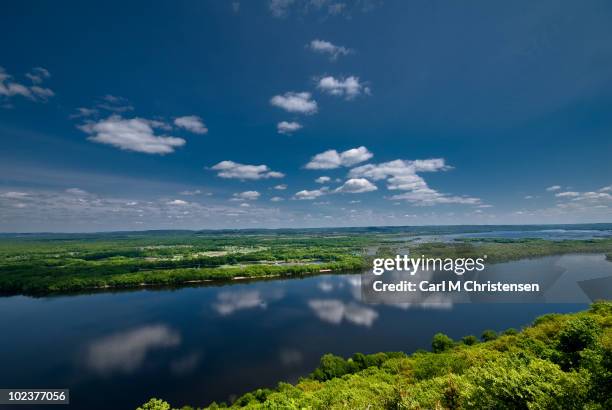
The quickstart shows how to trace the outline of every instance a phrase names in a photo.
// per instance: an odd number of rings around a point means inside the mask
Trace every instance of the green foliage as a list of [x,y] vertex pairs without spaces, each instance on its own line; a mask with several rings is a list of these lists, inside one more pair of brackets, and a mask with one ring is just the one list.
[[513,336],[518,334],[520,332],[514,328],[509,328],[505,330],[501,333],[501,335],[506,336]]
[[483,332],[481,335],[481,339],[484,343],[485,342],[491,341],[497,339],[498,335],[496,334],[498,333],[493,330],[488,329],[488,330],[483,331]]
[[452,348],[454,345],[453,339],[446,335],[442,333],[438,333],[433,336],[432,342],[432,351],[435,353],[439,353]]
[[477,337],[473,335],[467,335],[469,336],[464,336],[461,340],[462,343],[469,346],[476,344],[479,341]]
[[564,368],[572,368],[577,367],[581,359],[580,352],[587,348],[593,347],[596,342],[601,331],[600,326],[592,318],[586,317],[578,317],[568,322],[561,331],[558,338],[558,349],[562,354],[560,359]]
[[148,402],[137,408],[137,410],[170,410],[170,404],[162,400],[154,398],[153,398],[148,401]]

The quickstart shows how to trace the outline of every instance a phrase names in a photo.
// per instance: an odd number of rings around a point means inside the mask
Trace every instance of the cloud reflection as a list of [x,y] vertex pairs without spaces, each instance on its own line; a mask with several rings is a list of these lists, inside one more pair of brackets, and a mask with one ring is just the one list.
[[129,373],[138,369],[143,362],[148,352],[155,349],[171,347],[179,345],[181,341],[180,334],[164,325],[149,325],[124,332],[114,334],[96,341],[90,345],[87,354],[86,362],[89,367],[96,372],[104,374],[115,372]]
[[212,305],[212,306],[219,314],[224,316],[232,314],[239,310],[257,308],[265,308],[267,305],[259,291],[242,291],[240,292],[227,291],[221,292],[217,295],[217,302]]
[[357,325],[370,327],[378,317],[378,313],[373,309],[352,303],[346,304],[340,300],[336,299],[314,299],[307,302],[309,306],[320,320],[334,324],[339,324],[344,320]]

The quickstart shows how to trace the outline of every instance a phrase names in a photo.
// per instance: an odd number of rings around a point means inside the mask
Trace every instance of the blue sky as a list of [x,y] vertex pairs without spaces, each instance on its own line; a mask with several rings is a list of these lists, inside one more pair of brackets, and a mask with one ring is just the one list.
[[455,224],[610,222],[612,214],[612,24],[612,3],[604,1],[574,2],[541,2],[363,1],[349,2],[320,0],[218,1],[161,2],[6,2],[0,17],[0,231],[90,231],[134,229]]

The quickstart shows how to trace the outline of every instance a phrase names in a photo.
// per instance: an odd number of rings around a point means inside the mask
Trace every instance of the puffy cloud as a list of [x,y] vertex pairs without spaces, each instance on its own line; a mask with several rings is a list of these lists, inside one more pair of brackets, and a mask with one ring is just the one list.
[[313,200],[321,196],[326,194],[326,190],[320,189],[316,190],[303,190],[298,192],[294,195],[294,199],[301,200]]
[[296,122],[292,122],[282,121],[277,124],[277,132],[281,134],[290,135],[294,132],[300,130],[303,126]]
[[331,178],[327,176],[322,176],[316,179],[315,180],[316,183],[323,184],[328,182],[331,181]]
[[284,174],[275,171],[271,171],[269,167],[265,165],[248,165],[235,162],[228,160],[219,162],[210,169],[218,171],[217,175],[222,178],[248,180],[255,180],[273,178],[280,178],[284,177]]
[[376,164],[368,164],[354,168],[349,173],[349,177],[354,178],[367,178],[373,180],[381,180],[386,179],[388,190],[400,190],[408,192],[391,196],[390,200],[404,200],[417,205],[429,206],[439,204],[459,204],[476,205],[480,204],[480,199],[467,196],[458,196],[441,193],[429,187],[425,181],[417,172],[433,172],[451,169],[442,158],[433,158],[435,159],[417,160],[412,161],[404,160],[397,160]]
[[247,200],[257,200],[260,196],[261,194],[257,191],[243,191],[245,192],[235,193],[233,195],[233,200],[240,200],[238,201]]
[[40,85],[44,80],[50,76],[49,72],[40,66],[25,75],[32,81],[33,85],[29,86],[24,85],[13,80],[13,77],[6,72],[3,67],[0,67],[0,97],[7,100],[15,96],[21,96],[29,99],[33,101],[47,101],[47,99],[55,95],[51,89],[42,87]]
[[271,105],[281,108],[288,112],[303,114],[313,114],[317,112],[318,108],[317,102],[311,98],[311,93],[307,92],[286,92],[285,94],[272,97],[270,101]]
[[373,157],[372,153],[368,151],[366,147],[363,146],[355,148],[339,153],[335,150],[329,150],[319,154],[315,155],[305,167],[308,169],[334,169],[342,166],[349,167],[361,162],[365,161]]
[[557,191],[561,189],[561,186],[557,185],[552,185],[554,186],[550,186],[546,188],[546,191],[553,192],[553,191]]
[[317,86],[322,91],[335,96],[342,96],[349,100],[354,98],[361,94],[362,92],[367,94],[371,93],[369,87],[365,86],[360,82],[358,77],[352,76],[337,79],[332,76],[327,76],[319,79]]
[[274,186],[274,189],[279,190],[285,190],[287,189],[287,185],[285,184],[281,184]]
[[209,131],[200,117],[195,115],[191,115],[189,116],[185,116],[179,117],[174,120],[174,124],[179,127],[187,130],[194,133],[199,134],[205,134]]
[[270,201],[275,202],[279,202],[284,201],[284,198],[276,196],[270,199]]
[[364,177],[375,180],[385,179],[389,177],[411,176],[418,172],[433,172],[451,169],[451,167],[446,164],[444,159],[440,158],[410,161],[404,160],[397,160],[376,164],[368,164],[355,168],[350,171],[349,176],[354,177]]
[[88,140],[98,143],[114,146],[120,149],[150,154],[165,154],[174,152],[175,148],[183,146],[186,141],[181,138],[163,135],[159,136],[155,134],[154,128],[162,128],[164,124],[157,121],[140,118],[125,119],[118,115],[111,115],[110,117],[96,121],[89,121],[77,127],[89,135]]
[[331,43],[332,42],[316,39],[310,42],[308,46],[314,52],[323,54],[327,54],[331,60],[336,60],[340,56],[348,55],[353,51],[343,46],[338,46]]
[[353,179],[348,179],[342,186],[336,189],[336,192],[349,193],[362,193],[369,192],[377,190],[377,187],[365,178],[357,178]]

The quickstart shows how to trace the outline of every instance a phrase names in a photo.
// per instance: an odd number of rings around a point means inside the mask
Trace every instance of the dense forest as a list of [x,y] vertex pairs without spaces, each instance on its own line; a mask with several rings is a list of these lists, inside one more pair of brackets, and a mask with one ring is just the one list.
[[[456,342],[440,332],[433,337],[431,351],[418,351],[408,355],[402,352],[379,353],[366,355],[358,353],[347,359],[329,354],[322,357],[318,368],[294,385],[281,383],[274,389],[264,388],[245,394],[229,405],[222,403],[213,403],[205,409],[231,408],[268,409],[541,409],[612,409],[612,302],[595,302],[588,311],[572,314],[548,314],[538,318],[529,326],[520,331],[509,329],[499,334],[491,330],[485,330],[480,337],[469,335]],[[137,410],[170,410],[172,405],[160,399],[152,399]],[[194,409],[186,405],[182,410]]]
[[[436,257],[480,257],[487,254],[489,263],[556,254],[593,252],[612,253],[612,239],[568,240],[472,238],[438,242],[434,237],[421,237],[422,228],[413,232],[394,232],[389,228],[368,229],[360,228],[368,232],[358,233],[346,230],[279,232],[257,233],[168,231],[130,233],[7,235],[0,237],[0,293],[42,295],[51,293],[151,286],[176,286],[193,283],[279,276],[287,277],[316,274],[321,272],[362,270],[371,265],[370,258],[406,253]],[[453,231],[447,226],[444,231]]]

